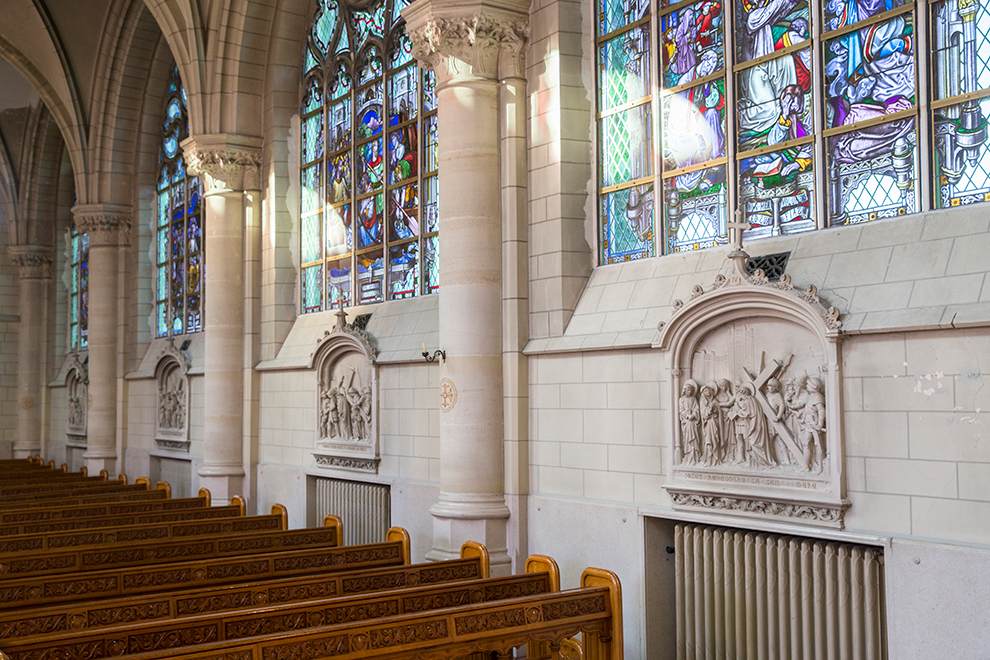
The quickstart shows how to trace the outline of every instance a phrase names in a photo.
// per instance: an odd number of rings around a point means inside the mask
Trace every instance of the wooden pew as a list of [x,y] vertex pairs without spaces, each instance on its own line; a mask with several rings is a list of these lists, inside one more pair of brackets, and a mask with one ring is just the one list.
[[268,531],[287,530],[287,513],[284,505],[276,504],[268,515],[221,519],[166,522],[118,527],[101,527],[96,529],[60,531],[6,538],[0,536],[0,555],[14,553],[55,551],[69,547],[82,548],[132,542]]
[[64,473],[60,471],[38,471],[36,472],[19,472],[11,474],[0,474],[0,482],[6,487],[17,485],[39,485],[78,483],[107,483],[107,479],[101,476],[91,477],[85,472],[74,472]]
[[[0,537],[24,534],[37,534],[51,532],[151,524],[169,522],[218,519],[243,516],[245,508],[243,501],[239,496],[235,496],[230,506],[184,508],[144,513],[140,512],[92,517],[69,517],[50,520],[30,521],[0,525]],[[187,503],[187,500],[166,500],[172,503]]]
[[291,550],[333,547],[338,545],[338,533],[335,527],[269,531],[239,531],[228,534],[164,540],[155,539],[95,545],[44,552],[31,552],[13,553],[0,557],[0,586],[26,576],[57,575],[65,577],[96,570],[108,570],[152,564],[163,565],[180,562],[228,557],[240,557],[271,552],[278,549]]
[[165,489],[157,489],[146,493],[135,493],[128,499],[111,498],[108,502],[99,499],[78,504],[74,503],[59,505],[50,504],[27,506],[12,510],[0,509],[0,524],[21,523],[31,521],[50,521],[63,519],[123,515],[138,513],[184,509],[204,508],[210,504],[202,497],[168,500],[169,491]]
[[93,482],[68,482],[61,484],[54,482],[46,482],[38,484],[17,484],[7,487],[0,487],[0,505],[20,499],[55,499],[61,497],[79,497],[99,493],[134,490],[142,490],[137,486],[144,485],[147,490],[147,486],[144,482],[140,484],[128,485],[124,480],[112,481],[105,481],[97,477]]
[[455,583],[489,577],[489,562],[487,550],[478,543],[468,542],[461,548],[461,559],[376,569],[322,573],[297,577],[205,588],[190,589],[158,594],[105,599],[0,612],[0,640],[31,638],[68,631],[80,632],[115,624],[168,620],[204,614],[237,611],[268,605],[296,603],[319,598],[342,597],[429,585]]
[[[129,660],[265,660],[333,658],[343,660],[376,657],[405,658],[453,658],[478,653],[493,654],[499,658],[511,658],[512,648],[538,640],[549,640],[555,653],[565,639],[581,633],[588,660],[622,660],[621,587],[614,573],[598,569],[586,569],[578,589],[491,602],[330,625],[298,631],[264,634],[239,641],[215,641],[218,631],[204,629],[196,632],[190,646],[178,649],[150,650],[163,641],[163,636],[134,639],[116,638],[102,641],[110,655],[128,655]],[[12,656],[11,660],[42,657],[42,655]]]
[[144,566],[83,572],[68,576],[48,575],[0,580],[0,611],[60,602],[64,603],[91,599],[162,592],[187,588],[240,583],[249,580],[271,579],[324,572],[407,565],[409,561],[409,534],[401,528],[391,528],[386,543],[287,551],[169,563],[161,566]]
[[43,654],[51,658],[85,657],[89,660],[98,660],[112,656],[118,647],[126,654],[138,651],[178,650],[207,641],[229,641],[343,623],[358,625],[362,622],[414,613],[424,613],[457,606],[495,602],[550,593],[551,581],[549,573],[532,573],[370,593],[358,596],[313,599],[298,603],[273,605],[256,608],[251,611],[202,614],[171,620],[107,626],[96,629],[5,641],[2,648],[12,660],[34,660]]

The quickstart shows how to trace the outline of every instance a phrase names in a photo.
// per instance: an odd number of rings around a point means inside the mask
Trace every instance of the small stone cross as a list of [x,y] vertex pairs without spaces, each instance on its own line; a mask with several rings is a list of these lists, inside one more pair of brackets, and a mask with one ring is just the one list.
[[727,229],[730,231],[730,240],[732,243],[735,251],[743,251],[743,231],[753,229],[753,224],[744,221],[742,210],[737,208],[735,215],[735,220],[726,224]]

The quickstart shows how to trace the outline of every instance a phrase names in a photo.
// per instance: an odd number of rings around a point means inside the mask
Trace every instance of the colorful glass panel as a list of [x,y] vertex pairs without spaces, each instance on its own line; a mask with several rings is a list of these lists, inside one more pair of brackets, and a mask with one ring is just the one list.
[[755,226],[745,234],[746,240],[811,230],[815,229],[813,192],[814,188],[813,155],[813,143],[798,147],[742,159],[739,164],[739,198],[745,221]]
[[666,247],[669,253],[702,249],[725,243],[727,238],[726,225],[728,204],[725,166],[721,165],[664,179],[664,220]]
[[436,232],[438,229],[439,210],[438,205],[438,177],[434,176],[423,179],[424,212],[423,217],[426,233]]
[[439,288],[439,237],[435,235],[428,238],[424,241],[424,293],[428,294],[437,292]]
[[652,132],[652,114],[650,105],[646,104],[604,117],[601,122],[603,151],[602,186],[610,186],[637,179],[652,174],[653,143]]
[[813,119],[813,98],[810,72],[811,60],[811,50],[801,50],[742,70],[737,75],[738,84],[737,123],[738,147],[741,151],[774,145],[811,136],[814,132]]
[[663,99],[663,124],[664,128],[663,155],[664,170],[669,171],[696,165],[717,158],[724,157],[726,153],[725,134],[725,80],[717,79],[676,93],[667,95]]
[[[767,0],[763,2],[745,0],[735,4],[737,33],[735,41],[737,62],[745,62],[807,41],[810,37],[810,13],[808,0]],[[810,67],[808,73],[810,78]]]
[[990,201],[990,146],[988,142],[987,118],[990,114],[990,98],[985,98],[943,107],[934,111],[934,170],[936,178],[935,203],[940,208],[963,206],[979,202]]
[[662,37],[661,82],[665,89],[686,84],[713,74],[724,68],[723,6],[721,0],[703,0],[662,16],[660,20],[660,26]]
[[338,14],[336,2],[319,2],[319,7],[317,10],[317,16],[313,30],[314,40],[323,53],[328,53],[333,41],[333,37],[336,30]]
[[622,189],[601,196],[601,217],[607,219],[602,240],[602,258],[604,263],[613,263],[654,256],[654,208],[655,204],[653,184]]
[[644,18],[648,16],[650,4],[649,0],[598,0],[598,13],[599,19],[598,32],[599,36],[604,36],[612,32]]
[[[303,124],[300,134],[301,172],[300,217],[302,312],[314,312],[342,305],[419,295],[425,288],[424,241],[435,239],[438,213],[436,175],[436,80],[433,72],[419,70],[399,12],[408,1],[320,0],[321,6],[333,3],[338,27],[331,38],[321,8],[316,9],[310,27],[310,42],[335,53],[329,57],[304,54],[302,75],[304,83]],[[426,190],[424,214],[420,211],[421,191]],[[427,220],[430,231],[424,235],[422,221]],[[314,58],[320,64],[310,70]],[[431,169],[423,171],[421,160]],[[328,99],[319,105],[313,99]]]
[[825,75],[827,94],[825,110],[826,128],[850,125],[861,121],[874,120],[896,112],[912,109],[915,103],[915,71],[913,18],[911,14],[904,14],[828,41],[825,48]]
[[905,0],[826,0],[824,4],[824,31],[828,32],[852,25],[868,19],[876,15],[899,7],[905,4]]
[[602,112],[642,99],[651,93],[650,36],[649,25],[644,25],[623,33],[599,45],[599,72],[600,108]]
[[914,117],[855,130],[830,138],[827,146],[829,158],[829,225],[851,224],[912,213],[918,211],[917,179],[917,142]]
[[70,230],[69,237],[68,263],[70,272],[68,297],[69,301],[69,342],[70,350],[76,351],[88,349],[88,267],[89,245],[88,234],[80,234],[74,230]]

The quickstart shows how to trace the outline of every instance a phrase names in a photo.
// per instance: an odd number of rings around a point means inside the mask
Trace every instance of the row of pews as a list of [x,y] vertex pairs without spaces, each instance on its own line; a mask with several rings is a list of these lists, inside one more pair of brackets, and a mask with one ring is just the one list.
[[123,474],[111,482],[106,474],[72,473],[36,458],[0,461],[0,660],[96,660],[126,656],[130,660],[318,660],[324,658],[505,659],[525,644],[528,658],[615,660],[622,659],[621,590],[617,577],[606,569],[585,569],[580,588],[560,591],[558,566],[550,557],[530,556],[521,575],[490,577],[486,547],[470,542],[462,546],[460,559],[411,565],[409,535],[402,528],[391,528],[384,543],[344,546],[340,518],[327,515],[323,527],[289,530],[287,510],[277,503],[268,515],[245,516],[245,502],[236,496],[229,505],[213,506],[207,489],[192,498],[171,498],[169,484],[140,478],[131,485]]

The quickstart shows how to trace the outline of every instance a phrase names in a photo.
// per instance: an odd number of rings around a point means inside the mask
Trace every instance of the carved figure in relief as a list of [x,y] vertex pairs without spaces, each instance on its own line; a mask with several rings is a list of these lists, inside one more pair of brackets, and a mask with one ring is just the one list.
[[687,463],[698,463],[701,458],[701,413],[699,404],[696,397],[697,385],[693,380],[688,379],[682,388],[682,392],[679,402],[679,416],[681,428],[681,437],[683,457],[683,461]]
[[791,464],[795,462],[791,453],[777,429],[778,425],[772,422],[777,422],[786,426],[786,420],[790,412],[787,407],[781,388],[780,381],[776,378],[770,378],[767,382],[765,396],[772,412],[771,422],[770,426],[773,438],[772,449],[779,464]]
[[720,417],[720,438],[721,442],[719,450],[720,461],[727,460],[732,449],[734,438],[733,430],[734,426],[732,422],[727,415],[734,402],[734,398],[729,380],[723,378],[718,381],[717,385],[716,400],[718,405]]
[[825,430],[825,403],[822,381],[815,376],[807,380],[806,388],[807,398],[801,416],[800,444],[804,454],[804,468],[810,471],[816,468],[820,471],[823,467],[825,454],[824,438]]
[[185,428],[185,380],[173,370],[164,380],[159,387],[158,400],[158,429],[179,430]]
[[702,459],[705,466],[713,466],[722,461],[722,429],[723,425],[722,412],[716,397],[717,386],[714,381],[708,381],[702,386],[700,401],[701,425],[703,444]]
[[328,389],[321,394],[320,409],[320,428],[322,437],[336,437],[340,435],[339,426],[339,415],[337,407],[337,401],[335,393],[333,389]]
[[350,412],[350,408],[344,383],[344,377],[342,374],[339,384],[334,393],[336,398],[336,407],[339,417],[339,434],[337,437],[348,439],[353,438]]
[[737,427],[742,425],[745,451],[748,464],[752,467],[768,467],[776,464],[771,445],[770,429],[764,412],[754,397],[755,389],[751,383],[741,383],[736,390],[736,413]]
[[368,437],[372,431],[372,389],[370,385],[361,387],[357,368],[351,367],[349,379],[345,373],[335,383],[331,376],[328,384],[323,386],[319,401],[320,437],[342,440],[360,440]]
[[76,394],[69,397],[68,402],[68,425],[71,427],[81,427],[85,422],[85,403],[86,395],[84,389],[80,394]]

